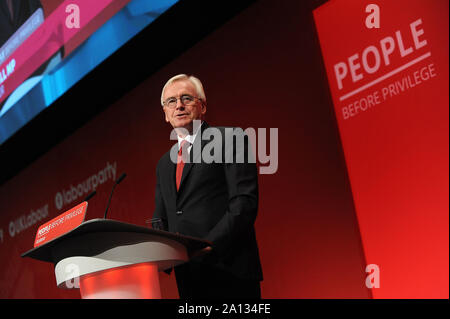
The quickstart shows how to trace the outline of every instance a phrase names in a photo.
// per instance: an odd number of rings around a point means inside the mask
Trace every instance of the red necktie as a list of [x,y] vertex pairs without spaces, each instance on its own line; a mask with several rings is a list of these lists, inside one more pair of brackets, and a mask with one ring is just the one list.
[[178,192],[179,188],[181,182],[182,174],[185,163],[185,159],[187,154],[183,154],[183,152],[187,153],[187,147],[189,143],[187,141],[183,140],[180,145],[180,147],[177,158],[176,177],[176,184],[177,190]]

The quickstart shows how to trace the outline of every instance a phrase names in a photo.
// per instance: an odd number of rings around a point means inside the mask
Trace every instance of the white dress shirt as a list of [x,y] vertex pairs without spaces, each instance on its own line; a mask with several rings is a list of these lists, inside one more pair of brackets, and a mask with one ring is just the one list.
[[183,138],[177,135],[178,141],[178,149],[180,149],[182,141],[185,140],[190,143],[189,148],[188,146],[187,150],[190,155],[190,151],[197,135],[203,123],[203,120],[200,125],[199,125],[197,129],[194,133],[193,135],[188,135]]

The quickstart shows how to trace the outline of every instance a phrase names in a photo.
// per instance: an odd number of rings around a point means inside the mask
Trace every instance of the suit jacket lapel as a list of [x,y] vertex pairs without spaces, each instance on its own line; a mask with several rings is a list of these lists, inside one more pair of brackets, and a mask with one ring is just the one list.
[[173,162],[170,156],[171,152],[175,152],[176,155],[178,151],[178,147],[177,144],[174,144],[169,152],[169,159],[166,163],[165,174],[165,178],[167,178],[169,182],[168,184],[170,195],[169,193],[170,197],[171,198],[175,199],[177,197],[176,182],[176,163]]

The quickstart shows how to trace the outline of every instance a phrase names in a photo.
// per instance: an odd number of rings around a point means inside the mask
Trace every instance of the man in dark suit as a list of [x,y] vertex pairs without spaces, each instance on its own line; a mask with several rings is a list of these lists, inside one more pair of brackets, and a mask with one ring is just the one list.
[[[175,267],[175,272],[180,298],[261,298],[260,285],[262,274],[254,227],[258,204],[258,185],[256,164],[248,147],[248,138],[241,129],[221,128],[210,127],[204,120],[206,112],[206,99],[201,82],[195,77],[182,74],[171,78],[164,86],[161,97],[166,122],[171,124],[178,139],[178,143],[160,159],[157,165],[154,218],[161,218],[168,231],[210,240],[213,245],[193,254],[188,263]],[[235,138],[230,143],[224,139],[234,134]]]

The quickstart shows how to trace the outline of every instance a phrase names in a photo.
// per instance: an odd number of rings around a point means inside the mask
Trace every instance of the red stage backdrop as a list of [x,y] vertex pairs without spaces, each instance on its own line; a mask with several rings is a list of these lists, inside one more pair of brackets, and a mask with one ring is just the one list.
[[[344,160],[311,9],[299,1],[277,1],[263,0],[253,5],[199,42],[174,61],[164,67],[106,110],[0,187],[0,298],[79,298],[79,291],[57,289],[52,265],[29,259],[20,259],[20,254],[32,248],[38,227],[79,203],[95,185],[98,194],[89,201],[86,220],[102,217],[113,181],[124,171],[128,177],[116,188],[109,212],[109,218],[144,226],[153,211],[156,163],[174,142],[169,140],[170,126],[165,122],[159,100],[162,87],[168,78],[179,73],[195,74],[204,82],[208,103],[207,120],[211,125],[238,126],[245,128],[266,128],[266,140],[269,147],[269,128],[278,128],[278,165],[275,174],[260,175],[260,208],[256,223],[256,232],[263,268],[262,294],[264,298],[371,298],[371,291],[366,286],[365,261]],[[162,297],[176,298],[178,295],[173,274],[161,273]],[[436,65],[436,72],[444,72],[443,66]],[[268,165],[260,161],[259,167]]]
[[[317,9],[314,13],[345,156],[367,263],[377,265],[379,270],[379,288],[373,289],[373,298],[449,298],[449,134],[448,13],[448,0],[376,1],[378,8],[367,7],[370,2],[353,0],[337,0],[329,2]],[[379,28],[369,28],[378,23]]]

